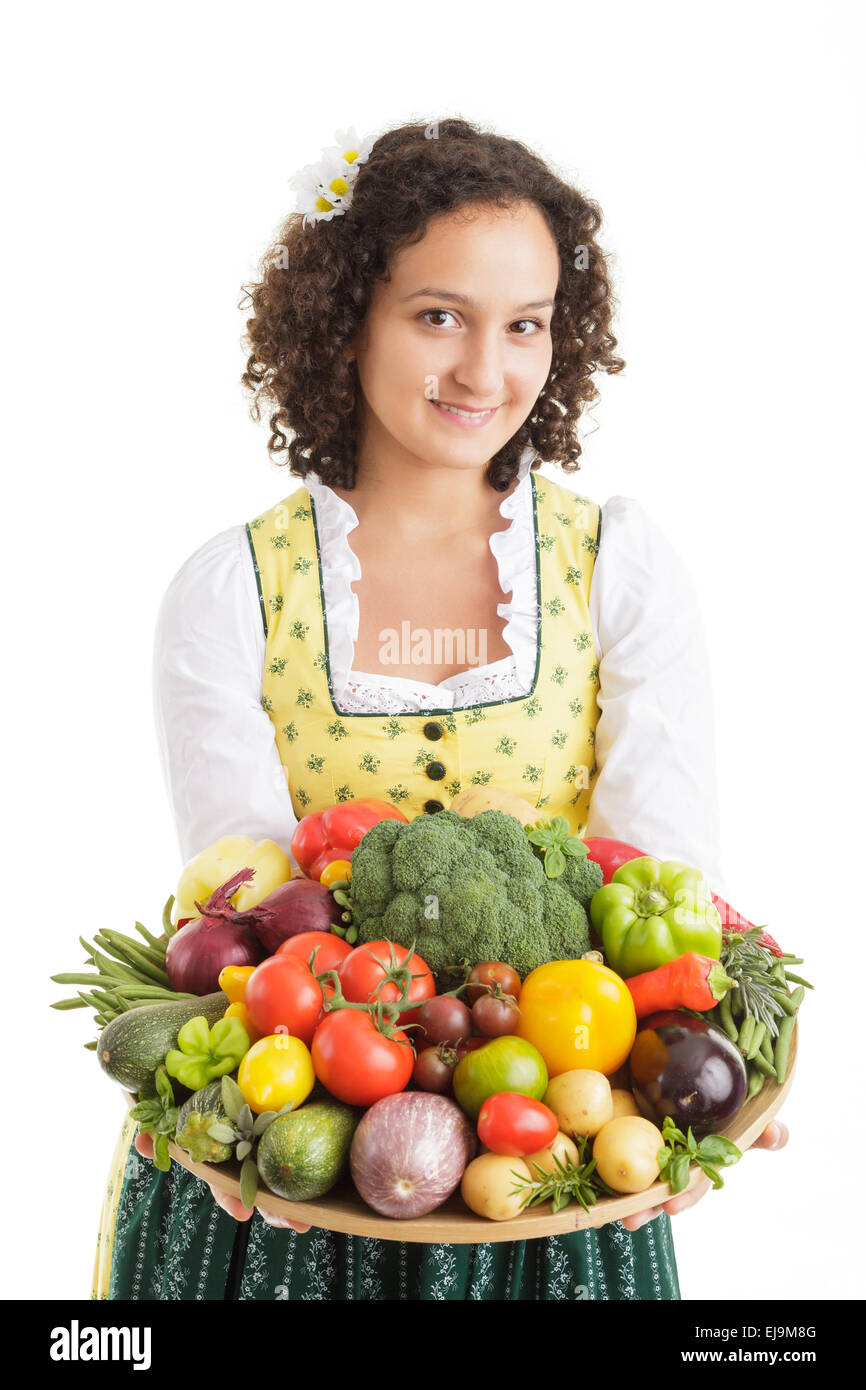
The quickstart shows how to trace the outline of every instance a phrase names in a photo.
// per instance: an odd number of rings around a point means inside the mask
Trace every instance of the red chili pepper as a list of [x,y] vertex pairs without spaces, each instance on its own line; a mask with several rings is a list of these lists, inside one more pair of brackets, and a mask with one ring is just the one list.
[[625,982],[632,996],[638,1019],[659,1011],[687,1008],[699,1012],[705,1012],[713,1008],[735,983],[726,973],[718,961],[694,952],[687,952],[655,969],[629,978]]
[[[589,858],[600,865],[603,873],[603,882],[607,885],[617,868],[635,858],[644,857],[647,852],[622,842],[601,837],[584,838],[589,851]],[[737,931],[753,929],[754,925],[746,919],[717,894],[710,894],[720,916],[724,935]],[[762,928],[761,935],[755,939],[779,957],[783,954],[782,949],[771,935]]]
[[395,819],[407,824],[407,817],[392,803],[371,799],[356,799],[332,805],[322,812],[308,814],[300,820],[293,835],[290,847],[292,855],[304,874],[317,881],[327,864],[338,857],[351,861],[352,853],[368,830],[383,819]]

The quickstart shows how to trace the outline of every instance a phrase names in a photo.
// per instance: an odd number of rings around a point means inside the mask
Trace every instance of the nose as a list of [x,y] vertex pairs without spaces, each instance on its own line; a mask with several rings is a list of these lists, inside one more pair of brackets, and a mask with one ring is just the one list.
[[462,350],[452,373],[456,382],[465,388],[476,403],[500,404],[503,396],[504,376],[501,344],[496,329],[489,332],[480,331],[467,335],[462,344]]

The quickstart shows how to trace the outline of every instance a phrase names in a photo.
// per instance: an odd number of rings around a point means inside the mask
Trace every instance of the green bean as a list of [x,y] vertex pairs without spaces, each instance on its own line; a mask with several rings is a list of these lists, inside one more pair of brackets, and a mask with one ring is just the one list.
[[96,968],[107,974],[112,974],[121,978],[125,978],[131,981],[136,981],[139,977],[132,968],[101,953],[94,948],[92,962]]
[[776,1077],[776,1071],[771,1059],[768,1061],[760,1050],[751,1060],[753,1066],[765,1077],[769,1076]]
[[803,963],[804,959],[788,953],[784,953],[776,959],[783,964],[798,964]]
[[70,984],[82,984],[96,986],[105,986],[111,989],[118,982],[116,977],[102,974],[84,973],[64,973],[50,977],[55,983]]
[[761,1043],[766,1033],[766,1025],[762,1020],[758,1020],[755,1025],[746,1056],[749,1061],[753,1061],[760,1049]]
[[786,971],[788,982],[792,981],[797,984],[806,988],[812,989],[815,987],[809,982],[800,976]]
[[722,998],[719,1004],[719,1020],[724,1031],[733,1042],[738,1039],[739,1031],[733,1019],[729,995],[727,992]]
[[796,1006],[792,1004],[792,996],[780,990],[772,989],[772,993],[786,1014],[793,1015],[796,1011]]
[[787,983],[785,969],[781,962],[776,962],[769,972],[770,979],[775,980],[781,988],[786,988]]
[[86,1043],[83,1045],[85,1049],[93,1051],[97,1050],[98,1044],[95,1040]]
[[150,947],[151,946],[163,960],[165,955],[166,942],[161,943],[158,938],[152,935],[142,923],[135,921],[135,927]]
[[772,1065],[773,1061],[773,1038],[768,1026],[761,1043],[760,1052],[764,1060]]
[[77,997],[54,1002],[49,1007],[59,1010],[69,1010],[87,1007],[87,1002]]
[[779,1034],[774,1052],[774,1063],[778,1081],[780,1085],[784,1082],[787,1072],[792,1038],[796,1019],[792,1016],[788,1016],[780,1025]]
[[133,963],[139,958],[144,960],[155,969],[162,969],[164,964],[164,956],[151,947],[123,934],[106,928],[103,933],[109,941],[117,942]]
[[746,1096],[746,1101],[750,1100],[759,1093],[763,1086],[765,1081],[764,1076],[757,1068],[750,1070],[749,1081]]
[[757,1021],[753,1016],[747,1015],[740,1030],[738,1040],[738,1045],[744,1056],[748,1057],[748,1054]]
[[166,972],[152,964],[143,953],[139,955],[133,944],[126,945],[122,948],[110,941],[106,943],[116,951],[123,950],[123,959],[129,964],[138,967],[140,973],[145,975],[154,983],[168,986],[170,982]]

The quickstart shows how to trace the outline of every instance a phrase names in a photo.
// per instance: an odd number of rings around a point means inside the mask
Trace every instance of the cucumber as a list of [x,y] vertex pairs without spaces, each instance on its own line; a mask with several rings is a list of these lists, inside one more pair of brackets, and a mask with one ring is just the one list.
[[212,1027],[223,1015],[229,1001],[221,991],[194,999],[146,1005],[120,1014],[105,1027],[98,1041],[97,1054],[103,1070],[123,1087],[140,1095],[154,1095],[154,1075],[169,1050],[174,1049],[180,1028],[193,1017],[204,1016]]
[[258,1145],[257,1162],[260,1176],[271,1191],[289,1200],[306,1201],[323,1195],[332,1188],[347,1168],[351,1142],[360,1117],[359,1112],[335,1100],[307,1104],[298,1110],[278,1117],[267,1127]]
[[209,1083],[191,1096],[179,1109],[175,1139],[179,1146],[189,1153],[194,1162],[223,1162],[232,1157],[233,1147],[211,1137],[206,1131],[213,1122],[231,1123],[222,1102],[222,1078]]

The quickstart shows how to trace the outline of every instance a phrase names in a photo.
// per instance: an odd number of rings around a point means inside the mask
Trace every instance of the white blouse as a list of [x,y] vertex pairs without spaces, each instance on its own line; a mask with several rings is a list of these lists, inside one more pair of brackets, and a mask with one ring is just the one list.
[[[598,720],[595,749],[598,766],[585,834],[623,840],[661,858],[677,859],[701,867],[714,891],[725,894],[719,859],[719,826],[711,685],[705,637],[692,585],[682,561],[636,501],[615,495],[602,508],[601,538],[590,591],[590,612],[599,665]],[[215,535],[191,555],[170,583],[157,615],[154,658],[154,707],[162,767],[184,862],[226,833],[273,839],[287,851],[297,823],[269,716],[261,704],[265,643],[256,579],[244,524]],[[508,525],[489,537],[503,594],[512,593],[511,601],[498,606],[511,656],[452,676],[437,685],[353,669],[354,646],[359,630],[359,600],[350,585],[362,576],[348,536],[359,523],[354,509],[313,474],[303,480],[315,502],[335,704],[347,712],[399,713],[465,706],[529,693],[535,667],[537,617],[534,526],[529,466],[534,454],[527,448],[520,465],[518,484],[498,509]]]

